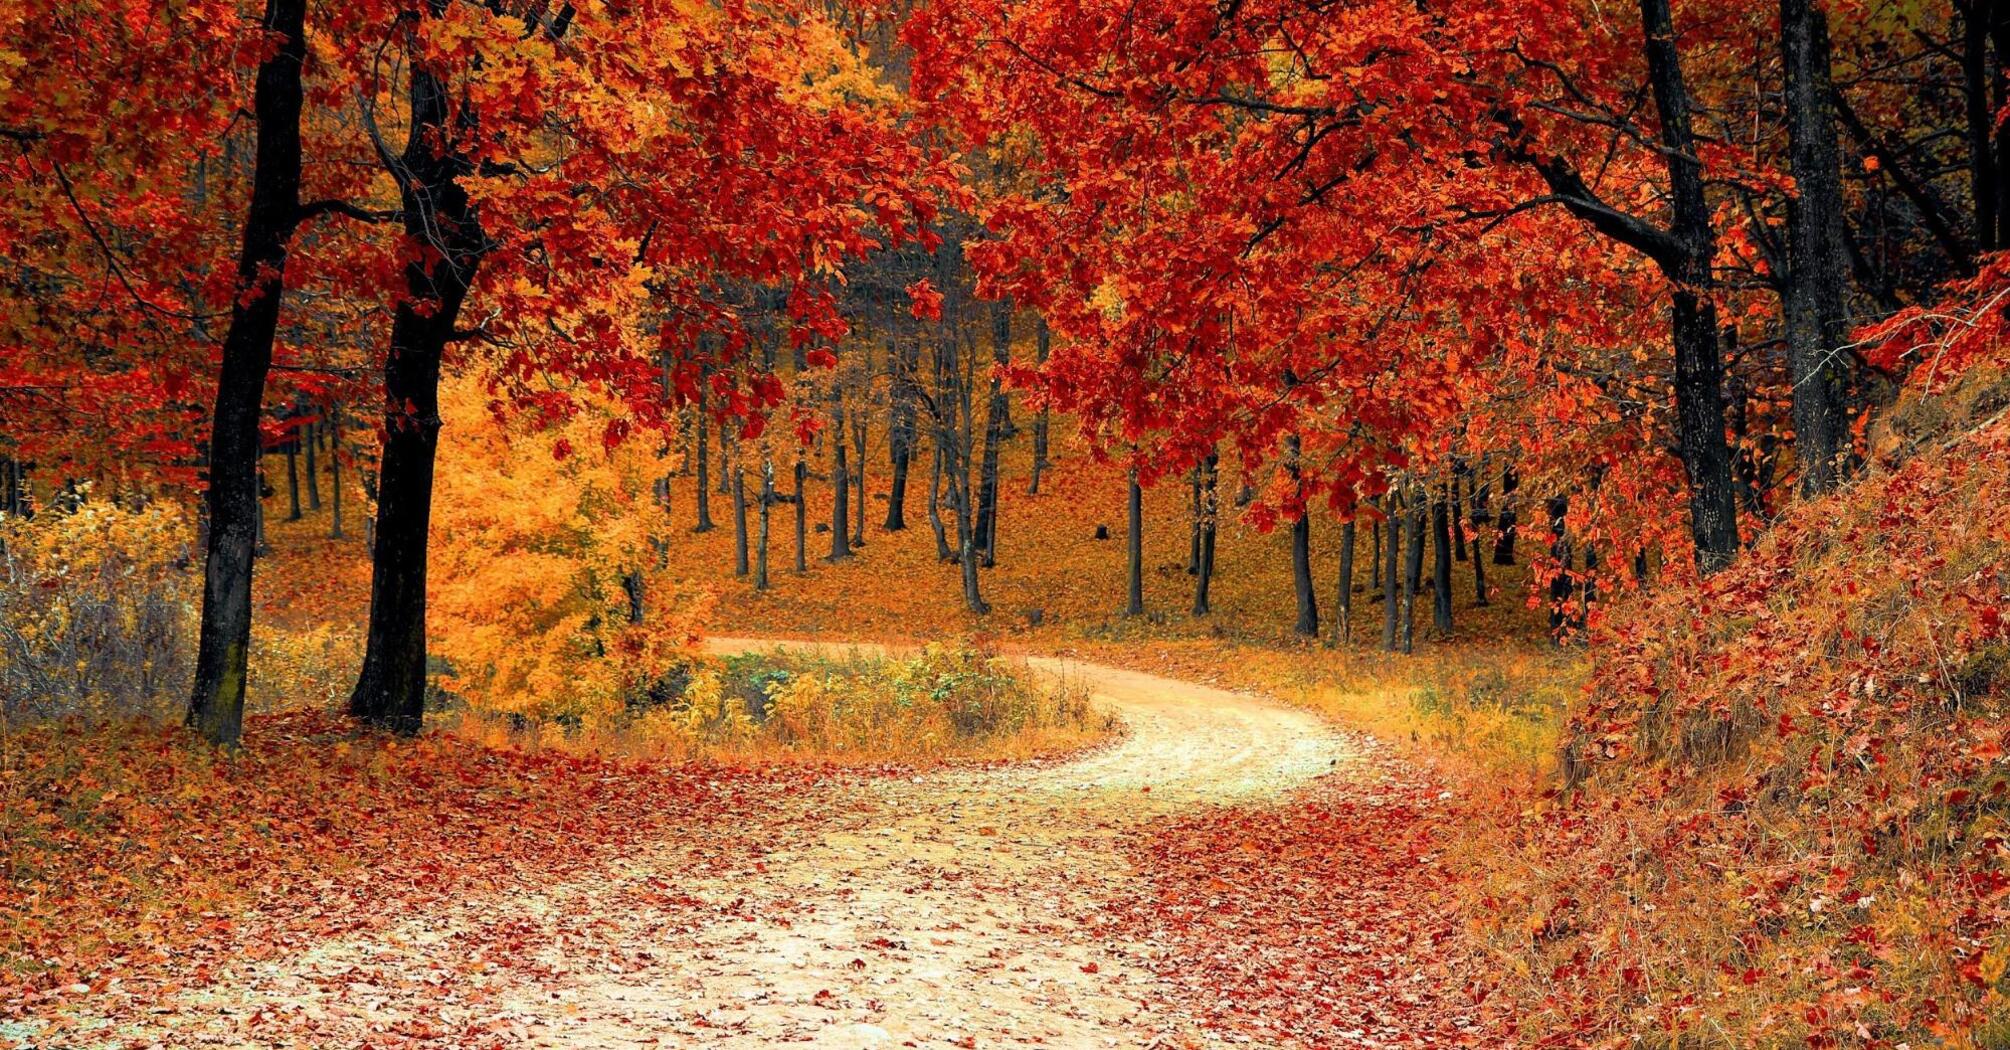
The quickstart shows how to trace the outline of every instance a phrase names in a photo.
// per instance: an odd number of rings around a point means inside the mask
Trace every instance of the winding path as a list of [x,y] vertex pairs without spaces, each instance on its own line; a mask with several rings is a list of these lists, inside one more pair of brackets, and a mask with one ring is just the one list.
[[[693,874],[692,844],[666,841],[586,880],[410,919],[366,940],[333,943],[272,970],[250,1003],[236,993],[201,1030],[163,1034],[168,1046],[249,1046],[242,1021],[259,1009],[353,1011],[368,1031],[403,1033],[414,1045],[598,1047],[1200,1047],[1213,1045],[1144,966],[1155,946],[1127,942],[1106,919],[1108,906],[1141,888],[1116,838],[1154,818],[1199,805],[1256,801],[1285,793],[1351,760],[1350,743],[1314,716],[1250,696],[1076,660],[1028,657],[1037,671],[1081,683],[1125,720],[1129,734],[1115,744],[1070,761],[846,783],[842,792],[806,791],[780,827],[740,829],[757,848],[713,874]],[[479,988],[456,987],[452,1012],[424,996],[428,969]],[[389,972],[406,976],[395,988],[340,977]],[[776,643],[717,638],[713,650],[733,653]]]

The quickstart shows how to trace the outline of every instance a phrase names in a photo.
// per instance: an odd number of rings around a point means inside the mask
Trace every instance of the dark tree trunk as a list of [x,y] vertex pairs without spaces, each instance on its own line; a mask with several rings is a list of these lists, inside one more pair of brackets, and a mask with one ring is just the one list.
[[1513,495],[1518,488],[1519,478],[1513,466],[1509,465],[1503,469],[1501,486],[1502,504],[1498,519],[1499,534],[1493,556],[1494,565],[1515,566],[1515,544],[1517,536],[1518,522],[1514,506]]
[[[1038,495],[1042,474],[1049,468],[1049,410],[1043,405],[1035,416],[1032,428],[1032,463],[1027,493],[1031,495]],[[1041,317],[1036,330],[1036,362],[1044,367],[1050,354],[1051,334],[1045,319]]]
[[329,460],[331,513],[330,538],[335,539],[344,539],[342,465],[343,446],[342,441],[343,404],[336,402],[331,405],[330,416]]
[[1402,523],[1403,513],[1394,490],[1383,496],[1382,505],[1386,527],[1386,538],[1379,548],[1381,572],[1381,578],[1384,582],[1383,599],[1383,650],[1390,652],[1399,651],[1399,612],[1398,581],[1400,577],[1399,554],[1402,544]]
[[1554,633],[1560,633],[1570,621],[1571,615],[1570,605],[1574,583],[1572,576],[1574,557],[1567,530],[1568,496],[1559,496],[1551,499],[1548,508],[1552,538],[1551,553],[1556,572],[1549,585],[1549,628]]
[[889,366],[893,369],[889,410],[888,444],[890,471],[888,509],[882,528],[887,531],[905,530],[905,509],[908,481],[916,436],[915,371],[919,343],[911,340],[904,347],[898,341],[888,347]]
[[1453,556],[1452,547],[1453,514],[1449,503],[1444,497],[1434,501],[1431,510],[1434,536],[1433,577],[1433,607],[1434,625],[1441,639],[1450,637],[1453,628],[1452,577]]
[[1668,0],[1640,0],[1648,68],[1658,110],[1673,205],[1672,237],[1678,249],[1671,258],[1675,379],[1679,440],[1690,487],[1691,531],[1695,541],[1699,569],[1706,575],[1728,566],[1738,552],[1739,536],[1729,448],[1726,442],[1722,363],[1719,354],[1712,265],[1716,247],[1712,219],[1692,125],[1691,101],[1683,76]]
[[938,561],[948,564],[957,558],[947,539],[945,523],[941,513],[941,499],[945,468],[944,454],[939,439],[933,450],[931,485],[928,502],[928,517],[937,549]]
[[1010,328],[1010,308],[1002,302],[994,308],[993,360],[994,370],[990,381],[977,507],[978,537],[983,567],[995,565],[999,486],[999,466],[1002,444],[1006,436],[1007,404],[1002,385],[1002,370],[1009,362]]
[[1309,511],[1304,504],[1304,488],[1299,460],[1301,449],[1300,439],[1294,434],[1286,440],[1286,471],[1291,481],[1297,508],[1297,517],[1292,523],[1290,544],[1296,615],[1293,632],[1301,637],[1318,638],[1318,616],[1315,589],[1311,568],[1311,524]]
[[1401,600],[1401,648],[1404,653],[1411,653],[1414,649],[1415,621],[1414,613],[1415,599],[1421,580],[1427,511],[1420,491],[1413,499],[1405,529],[1406,537],[1405,567]]
[[318,473],[318,451],[321,441],[322,423],[310,424],[304,451],[305,455],[304,466],[308,508],[315,511],[321,510],[322,505]]
[[1219,507],[1218,502],[1218,485],[1219,465],[1218,454],[1212,451],[1198,469],[1196,495],[1197,518],[1195,542],[1195,583],[1193,616],[1210,615],[1210,591],[1214,570]]
[[730,452],[730,494],[733,504],[734,544],[734,573],[736,577],[747,577],[751,570],[750,560],[749,527],[745,489],[744,468],[737,444]]
[[771,527],[771,507],[775,501],[774,468],[771,456],[764,453],[761,466],[761,487],[759,497],[758,530],[754,571],[754,586],[757,591],[766,591],[770,585],[769,558]]
[[303,516],[299,470],[300,441],[297,435],[286,443],[284,450],[286,461],[289,509],[286,521],[291,522],[300,520]]
[[1137,470],[1134,466],[1129,472],[1127,509],[1127,594],[1124,615],[1131,617],[1143,615],[1145,608],[1143,592],[1143,548],[1142,491]]
[[707,533],[715,528],[710,509],[710,486],[709,415],[706,403],[706,388],[710,383],[702,373],[695,405],[696,421],[696,452],[694,458],[696,477],[696,521],[693,531],[697,533]]
[[1352,635],[1353,587],[1354,566],[1357,541],[1357,523],[1350,518],[1342,527],[1336,600],[1336,612],[1332,639],[1335,646],[1351,645]]
[[794,469],[795,562],[795,571],[800,574],[808,572],[807,553],[807,517],[806,484],[808,469],[803,455],[799,450]]
[[1967,0],[1966,4],[1956,3],[1955,9],[1964,13],[1961,55],[1975,243],[1982,252],[2000,248],[1996,159],[1994,152],[1995,114],[1991,101],[1992,78],[1989,63],[1990,22],[1995,0]]
[[831,524],[831,546],[826,560],[833,562],[849,559],[852,553],[849,540],[849,507],[850,479],[848,470],[845,409],[841,390],[834,390],[831,396],[830,434],[833,456],[831,485],[833,496]]
[[1202,506],[1201,479],[1201,467],[1196,465],[1189,473],[1190,544],[1187,571],[1189,575],[1196,575],[1199,570],[1201,551],[1201,533],[1204,515]]
[[854,494],[854,512],[850,515],[852,530],[851,543],[854,551],[865,546],[865,527],[868,504],[866,468],[869,419],[864,411],[856,411],[851,416],[851,437],[853,444],[853,455],[850,460],[855,466],[852,475]]
[[185,723],[213,743],[233,747],[240,741],[252,616],[251,588],[260,512],[258,472],[260,419],[283,296],[283,276],[291,237],[300,220],[302,69],[305,59],[305,0],[268,0],[262,26],[278,45],[260,64],[254,90],[256,153],[251,199],[246,215],[230,324],[224,339],[209,449],[208,528],[195,681]]
[[[432,250],[405,265],[406,297],[396,305],[384,381],[386,404],[374,534],[372,598],[363,669],[350,699],[350,712],[364,721],[402,733],[415,733],[422,727],[427,678],[426,625],[427,548],[435,458],[440,427],[438,388],[442,357],[487,244],[475,206],[459,180],[467,164],[451,144],[449,85],[415,55],[410,67],[410,131],[402,157],[401,198],[407,238]],[[439,18],[446,0],[429,0],[429,12]]]
[[1816,495],[1832,490],[1841,478],[1849,439],[1847,398],[1850,378],[1846,277],[1848,261],[1836,120],[1831,108],[1830,46],[1826,16],[1813,0],[1780,0],[1791,172],[1797,188],[1788,205],[1789,257],[1786,290],[1786,326],[1791,377],[1796,454],[1801,466],[1803,495]]
[[1380,592],[1383,585],[1383,532],[1380,520],[1371,522],[1371,562],[1371,590]]

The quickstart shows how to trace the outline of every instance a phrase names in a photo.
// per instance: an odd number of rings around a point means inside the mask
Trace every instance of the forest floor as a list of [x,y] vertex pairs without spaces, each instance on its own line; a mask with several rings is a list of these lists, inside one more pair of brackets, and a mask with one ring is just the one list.
[[[1240,693],[1072,660],[1028,658],[1038,670],[1078,682],[1123,716],[1126,735],[1089,753],[1047,762],[807,785],[761,815],[692,835],[655,835],[580,876],[527,892],[475,893],[344,936],[211,974],[204,989],[105,1026],[71,1028],[77,1046],[916,1046],[1190,1047],[1244,1045],[1422,1045],[1465,1024],[1441,1003],[1456,984],[1418,961],[1433,939],[1429,908],[1407,904],[1428,889],[1436,791],[1371,739],[1336,730],[1316,715]],[[1291,893],[1261,861],[1303,822],[1285,811],[1308,804],[1362,837],[1362,854],[1317,847],[1348,879],[1337,899],[1327,878],[1319,894],[1337,916],[1275,900],[1281,914],[1265,913],[1264,892]],[[1324,964],[1295,950],[1292,931],[1315,932],[1342,957],[1317,985],[1293,972]],[[1282,939],[1231,942],[1276,924]],[[714,639],[723,652],[757,643]]]

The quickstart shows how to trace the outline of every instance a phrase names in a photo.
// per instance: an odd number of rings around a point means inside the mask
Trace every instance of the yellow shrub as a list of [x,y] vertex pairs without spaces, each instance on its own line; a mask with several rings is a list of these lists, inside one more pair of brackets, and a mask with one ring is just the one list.
[[87,491],[69,508],[47,510],[31,519],[0,517],[0,711],[11,717],[39,718],[68,715],[158,714],[183,701],[192,671],[194,604],[199,594],[199,575],[191,570],[193,531],[180,508],[158,501],[135,507],[90,497]]
[[444,672],[442,685],[482,715],[503,716],[517,726],[552,723],[571,729],[612,720],[687,660],[701,603],[658,570],[656,539],[665,521],[652,496],[654,480],[671,466],[640,439],[605,449],[602,440],[616,407],[590,399],[568,422],[549,428],[497,421],[479,384],[465,379],[450,383],[442,396],[446,420],[437,484],[430,569],[432,646]]

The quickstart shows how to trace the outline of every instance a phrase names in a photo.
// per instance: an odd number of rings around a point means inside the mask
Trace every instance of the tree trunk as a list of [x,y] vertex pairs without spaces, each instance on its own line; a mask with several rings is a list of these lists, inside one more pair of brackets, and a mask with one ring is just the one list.
[[833,454],[831,487],[833,494],[832,515],[830,524],[831,546],[826,560],[834,563],[847,559],[852,555],[849,540],[849,505],[850,481],[847,458],[846,423],[842,391],[834,389],[831,395],[830,425],[830,438]]
[[251,588],[260,512],[258,472],[260,417],[281,308],[288,243],[300,219],[302,68],[306,57],[305,0],[268,0],[262,26],[278,45],[260,63],[254,90],[256,152],[251,201],[246,214],[230,325],[224,338],[209,449],[208,528],[195,681],[185,723],[213,743],[233,747],[240,741],[252,616]]
[[1567,531],[1568,496],[1559,496],[1551,499],[1548,508],[1552,538],[1551,553],[1556,573],[1549,585],[1549,627],[1553,634],[1560,634],[1570,620],[1570,604],[1574,583],[1571,577],[1574,558]]
[[300,441],[297,434],[284,445],[284,453],[286,460],[289,511],[286,521],[291,522],[300,520],[303,516],[299,470]]
[[1354,566],[1357,540],[1357,524],[1351,518],[1343,524],[1339,557],[1338,588],[1336,596],[1336,613],[1332,640],[1335,647],[1351,644]]
[[918,366],[915,356],[918,352],[918,342],[909,340],[905,349],[898,341],[888,347],[889,366],[893,369],[889,410],[888,444],[890,468],[888,508],[882,528],[886,531],[905,530],[905,508],[907,487],[916,436],[915,372]]
[[1406,560],[1401,599],[1401,649],[1405,654],[1413,652],[1415,628],[1414,608],[1416,594],[1421,581],[1421,570],[1423,558],[1427,511],[1420,493],[1413,500],[1406,528]]
[[[367,722],[410,735],[422,727],[427,678],[426,625],[427,544],[439,426],[438,388],[442,357],[487,244],[475,206],[459,180],[467,164],[451,144],[449,85],[414,54],[410,66],[410,129],[403,155],[401,197],[407,238],[432,249],[405,264],[406,297],[396,305],[384,378],[386,404],[374,534],[372,598],[363,669],[350,699],[350,713]],[[428,0],[432,18],[442,16],[446,0]]]
[[757,591],[766,591],[770,585],[769,562],[771,507],[775,500],[773,457],[764,453],[761,466],[761,488],[759,496],[758,531],[754,572],[754,586]]
[[749,529],[745,491],[744,466],[736,443],[730,453],[730,494],[733,504],[734,534],[734,573],[737,578],[750,575]]
[[1985,252],[2000,248],[1996,159],[1993,151],[1996,120],[1990,97],[1989,36],[1993,0],[1967,0],[1966,4],[1954,4],[1955,9],[1964,13],[1961,57],[1969,163],[1970,186],[1976,246]]
[[1699,570],[1707,575],[1728,566],[1737,554],[1739,539],[1730,451],[1726,442],[1722,363],[1719,354],[1715,305],[1713,301],[1715,236],[1692,124],[1691,101],[1683,76],[1668,0],[1640,0],[1647,62],[1660,119],[1664,161],[1669,174],[1673,217],[1670,231],[1680,251],[1672,261],[1673,334],[1679,443],[1689,482],[1691,527]]
[[931,485],[928,503],[928,517],[936,544],[938,560],[945,563],[953,562],[957,557],[947,540],[945,523],[941,513],[941,499],[945,468],[944,455],[939,439],[933,448]]
[[1849,366],[1846,274],[1848,262],[1836,121],[1831,108],[1830,48],[1826,15],[1812,0],[1780,0],[1791,170],[1797,190],[1788,203],[1789,259],[1786,288],[1786,320],[1796,455],[1802,469],[1802,495],[1817,495],[1832,490],[1841,478],[1849,440],[1848,406]]
[[1218,502],[1218,453],[1211,451],[1199,469],[1196,494],[1198,513],[1195,558],[1195,592],[1193,614],[1198,617],[1211,614],[1210,593],[1214,568],[1219,509]]
[[305,448],[305,459],[304,466],[308,508],[317,512],[322,508],[318,472],[318,449],[321,442],[322,423],[310,424]]
[[1399,555],[1402,544],[1402,528],[1403,514],[1398,497],[1393,490],[1383,496],[1382,507],[1386,524],[1385,539],[1381,549],[1382,578],[1384,582],[1383,599],[1383,649],[1388,652],[1399,651],[1400,600],[1398,595],[1400,578]]
[[1201,467],[1197,464],[1189,473],[1190,545],[1187,571],[1190,576],[1199,573],[1201,554],[1201,535],[1204,517],[1201,487]]
[[693,531],[700,534],[710,532],[715,528],[710,509],[710,487],[709,416],[706,404],[706,387],[710,384],[707,375],[701,372],[698,396],[695,403],[696,423],[696,452],[694,458],[696,474],[696,521]]
[[331,404],[330,415],[329,464],[330,478],[331,518],[330,539],[345,539],[343,515],[342,454],[342,423],[343,405],[338,401]]
[[795,571],[799,574],[807,573],[807,508],[806,497],[807,463],[799,449],[794,470],[795,559]]
[[1298,514],[1292,524],[1290,541],[1293,583],[1296,605],[1295,635],[1307,638],[1317,638],[1319,632],[1315,588],[1311,568],[1311,529],[1310,514],[1304,503],[1304,488],[1300,464],[1301,442],[1297,435],[1287,437],[1286,471],[1292,483]]
[[1449,638],[1453,629],[1452,577],[1453,556],[1452,545],[1452,521],[1454,516],[1447,498],[1441,498],[1433,501],[1431,510],[1434,535],[1433,582],[1433,607],[1434,625],[1441,639]]
[[1372,565],[1371,570],[1371,590],[1380,592],[1383,585],[1383,533],[1381,520],[1371,522]]
[[[1032,463],[1027,493],[1031,495],[1038,495],[1042,474],[1049,468],[1049,410],[1043,405],[1035,416],[1032,429]],[[1050,354],[1051,334],[1045,319],[1041,317],[1036,330],[1036,362],[1044,367]]]
[[1010,328],[1010,310],[1008,304],[1001,302],[994,309],[993,370],[987,409],[977,508],[978,536],[983,567],[995,566],[1001,444],[1006,437],[1007,404],[1002,385],[1002,370],[1009,362]]
[[1515,544],[1517,536],[1518,522],[1514,508],[1513,494],[1518,488],[1519,479],[1513,465],[1503,467],[1501,487],[1502,504],[1498,519],[1500,532],[1493,555],[1493,564],[1505,566],[1515,565]]
[[857,466],[852,472],[854,491],[854,511],[850,516],[852,529],[851,544],[854,550],[861,548],[865,545],[865,527],[868,504],[866,469],[866,458],[869,419],[864,411],[856,411],[851,414],[851,437],[853,444],[853,455],[850,461]]
[[1145,611],[1143,591],[1143,547],[1142,492],[1137,469],[1133,466],[1129,473],[1128,490],[1127,557],[1127,595],[1124,615],[1128,617],[1142,616]]

